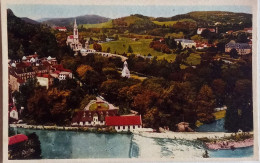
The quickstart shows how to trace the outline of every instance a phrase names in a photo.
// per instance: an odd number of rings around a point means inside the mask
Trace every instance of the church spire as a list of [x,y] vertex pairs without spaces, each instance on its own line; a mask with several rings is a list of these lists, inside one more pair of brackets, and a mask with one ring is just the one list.
[[75,18],[74,24],[74,28],[77,28],[77,25],[76,20]]

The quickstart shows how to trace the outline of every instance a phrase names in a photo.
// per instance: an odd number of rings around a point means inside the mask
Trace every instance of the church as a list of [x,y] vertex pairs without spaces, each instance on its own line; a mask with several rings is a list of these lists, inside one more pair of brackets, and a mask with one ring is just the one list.
[[73,51],[78,51],[82,49],[82,45],[79,41],[78,27],[77,26],[76,20],[75,18],[73,33],[73,35],[69,35],[67,38],[66,44],[70,46],[71,49],[73,49]]

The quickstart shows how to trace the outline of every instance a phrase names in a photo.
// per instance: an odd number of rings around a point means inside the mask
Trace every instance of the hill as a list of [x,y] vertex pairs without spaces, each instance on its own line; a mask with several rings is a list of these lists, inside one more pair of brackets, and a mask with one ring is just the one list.
[[22,20],[28,23],[34,24],[38,24],[40,23],[36,21],[26,17],[21,17]]
[[107,21],[111,19],[104,17],[96,15],[83,15],[85,16],[80,16],[68,18],[45,18],[48,20],[41,19],[44,20],[42,23],[47,24],[53,26],[72,26],[74,22],[75,18],[77,20],[77,24],[95,24],[107,22]]
[[58,49],[56,39],[53,33],[51,28],[45,25],[39,24],[35,24],[29,23],[20,18],[15,16],[11,9],[7,9],[7,19],[8,41],[8,57],[11,59],[20,59],[25,55],[29,55],[34,53],[35,52],[41,56],[39,57],[50,56],[48,55],[53,56],[57,55]]
[[154,20],[157,21],[161,22],[170,21],[178,21],[184,19],[191,19],[197,22],[199,26],[200,25],[215,25],[219,24],[223,25],[232,24],[240,24],[238,23],[251,24],[247,26],[251,26],[252,18],[252,14],[240,13],[229,12],[217,11],[195,11],[185,14],[178,15],[171,17],[167,18],[159,17]]

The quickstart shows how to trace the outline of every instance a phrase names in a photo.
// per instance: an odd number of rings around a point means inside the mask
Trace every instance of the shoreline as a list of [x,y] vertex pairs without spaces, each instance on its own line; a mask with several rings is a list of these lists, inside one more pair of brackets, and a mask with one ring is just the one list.
[[[166,131],[162,133],[153,132],[149,131],[148,132],[149,128],[142,128],[142,130],[136,130],[131,133],[136,134],[144,137],[157,138],[162,138],[177,139],[196,140],[199,138],[219,139],[222,138],[230,136],[236,133],[218,132],[180,132]],[[55,126],[51,126],[37,125],[17,124],[9,124],[9,127],[18,128],[32,129],[47,130],[52,130],[71,131],[79,131],[94,132],[92,131],[100,132],[121,133],[127,133],[125,132],[117,132],[114,130],[109,130],[108,131],[106,127],[82,127],[75,127]],[[250,133],[254,134],[252,133],[254,132],[249,132]]]

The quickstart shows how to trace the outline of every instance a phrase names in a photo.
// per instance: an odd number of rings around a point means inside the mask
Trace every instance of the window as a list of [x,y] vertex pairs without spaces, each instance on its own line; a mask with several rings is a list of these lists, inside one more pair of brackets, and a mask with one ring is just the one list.
[[138,128],[140,128],[140,125],[138,125]]
[[125,129],[125,126],[123,126],[123,129]]
[[134,124],[133,129],[135,129],[135,125]]
[[118,126],[118,129],[120,129],[120,126]]

